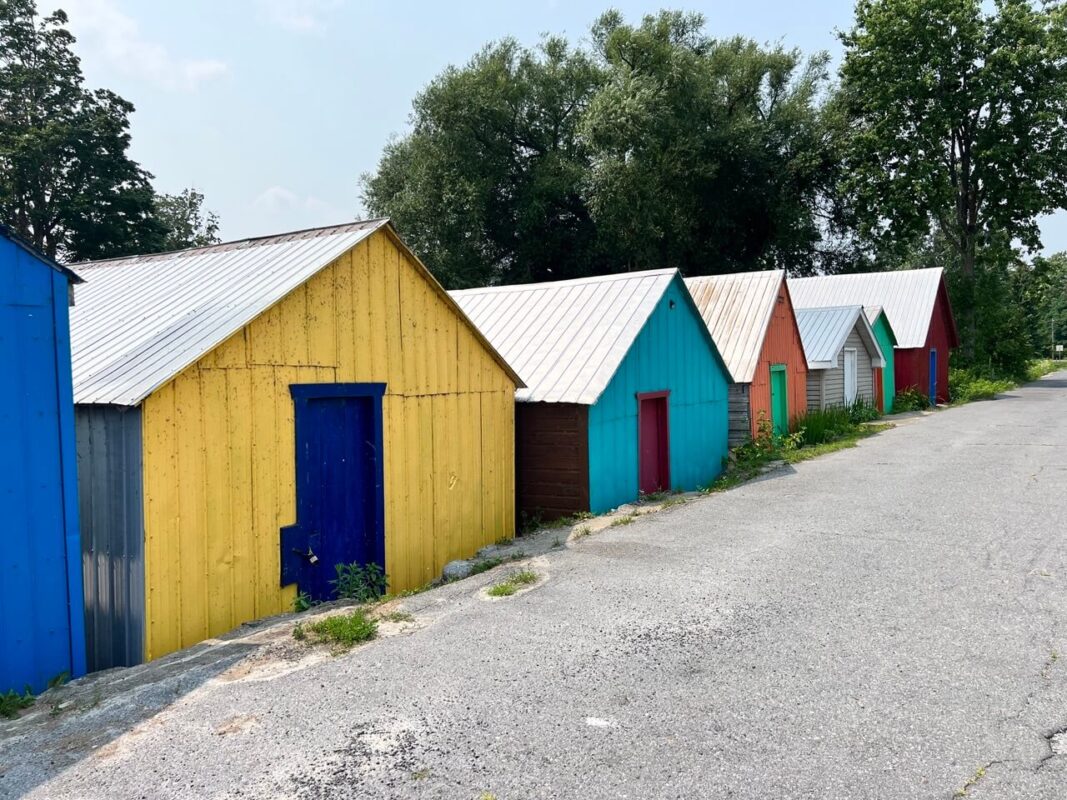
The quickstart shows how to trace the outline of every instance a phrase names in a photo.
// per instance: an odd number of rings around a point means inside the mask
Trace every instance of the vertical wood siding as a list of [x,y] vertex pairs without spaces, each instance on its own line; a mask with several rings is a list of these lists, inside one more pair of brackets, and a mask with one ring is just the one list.
[[761,418],[771,421],[772,417],[770,390],[770,367],[775,364],[786,364],[788,396],[788,413],[791,422],[800,413],[807,409],[807,363],[795,318],[792,302],[787,285],[783,280],[749,391],[751,415],[751,436],[757,435]]
[[589,412],[590,511],[598,513],[638,498],[638,404],[635,393],[669,390],[670,465],[672,489],[692,490],[711,482],[721,471],[723,457],[727,455],[728,427],[728,375],[706,340],[704,322],[683,293],[688,291],[679,278],[667,290],[605,391]]
[[79,676],[85,671],[80,550],[78,531],[68,313],[68,278],[6,238],[0,236],[0,364],[3,370],[4,391],[0,393],[0,530],[3,534],[0,552],[0,589],[7,605],[0,619],[0,692],[44,689],[48,681],[62,673]]
[[85,609],[87,664],[89,671],[139,664],[143,658],[144,602],[144,557],[141,425],[141,409],[113,406],[77,406],[76,411],[77,455]]
[[295,523],[294,409],[288,386],[294,383],[384,382],[385,530],[386,565],[391,591],[415,588],[437,576],[445,563],[514,533],[514,383],[397,245],[386,229],[365,240],[144,401],[144,446],[147,628],[146,656],[151,659],[225,631],[242,622],[289,609],[296,588],[279,586],[279,527]]
[[516,452],[517,462],[516,481],[518,513],[529,517],[549,520],[589,510],[588,406],[567,403],[524,403],[516,403]]

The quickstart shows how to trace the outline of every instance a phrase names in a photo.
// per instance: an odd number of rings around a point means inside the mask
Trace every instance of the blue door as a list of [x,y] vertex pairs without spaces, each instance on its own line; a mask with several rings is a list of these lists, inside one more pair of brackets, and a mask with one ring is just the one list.
[[281,585],[297,583],[298,589],[316,600],[331,600],[337,564],[357,562],[361,564],[376,563],[384,569],[384,507],[382,417],[383,384],[308,384],[291,386],[295,406],[297,523],[281,530]]
[[931,406],[937,405],[937,353],[936,349],[930,349],[929,372],[929,401]]

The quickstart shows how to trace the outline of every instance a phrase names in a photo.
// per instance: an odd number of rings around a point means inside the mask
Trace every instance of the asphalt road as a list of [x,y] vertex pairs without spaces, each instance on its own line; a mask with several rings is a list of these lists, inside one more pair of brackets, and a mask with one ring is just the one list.
[[77,748],[61,720],[48,738],[0,741],[0,759],[22,763],[0,779],[0,792],[43,798],[481,798],[528,800],[539,798],[947,798],[966,788],[968,797],[1064,800],[1067,792],[1067,737],[1055,737],[1067,721],[1067,375],[1063,372],[997,400],[944,411],[868,439],[860,447],[808,462],[732,491],[598,533],[537,561],[544,580],[527,593],[490,602],[478,590],[499,575],[486,574],[410,601],[424,627],[268,679],[207,681],[107,745],[67,766],[62,749]]

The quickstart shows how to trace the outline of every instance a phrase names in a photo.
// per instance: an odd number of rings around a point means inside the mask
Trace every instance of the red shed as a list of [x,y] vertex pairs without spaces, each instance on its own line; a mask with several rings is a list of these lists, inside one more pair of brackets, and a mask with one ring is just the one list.
[[897,338],[894,367],[897,392],[910,388],[917,389],[939,403],[948,402],[948,371],[950,351],[960,344],[941,268],[921,269],[790,279],[789,285],[798,306],[847,305],[881,306],[890,322]]
[[717,346],[730,371],[733,382],[730,388],[730,446],[737,446],[757,434],[761,418],[765,419],[777,434],[787,433],[795,417],[807,409],[807,362],[796,320],[792,301],[783,270],[763,271],[687,278],[686,283]]

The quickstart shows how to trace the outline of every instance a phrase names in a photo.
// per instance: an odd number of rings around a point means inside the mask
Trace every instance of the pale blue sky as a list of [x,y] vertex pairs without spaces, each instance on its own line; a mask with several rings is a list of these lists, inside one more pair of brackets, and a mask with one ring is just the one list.
[[[230,239],[345,221],[359,213],[357,176],[374,167],[389,135],[405,131],[413,95],[444,67],[465,62],[483,43],[509,35],[531,45],[545,32],[567,34],[573,41],[585,36],[594,18],[612,4],[633,21],[662,7],[662,3],[631,0],[526,0],[522,2],[455,0],[448,2],[345,0],[38,0],[41,12],[60,6],[68,12],[88,83],[113,89],[134,103],[132,155],[156,176],[157,189],[168,193],[193,185],[205,193],[208,205],[221,215],[223,237]],[[840,53],[833,30],[851,25],[852,0],[690,1],[669,6],[704,13],[713,36],[743,34],[759,41]],[[1067,215],[1061,214],[1044,226],[1047,251],[1067,250]]]

